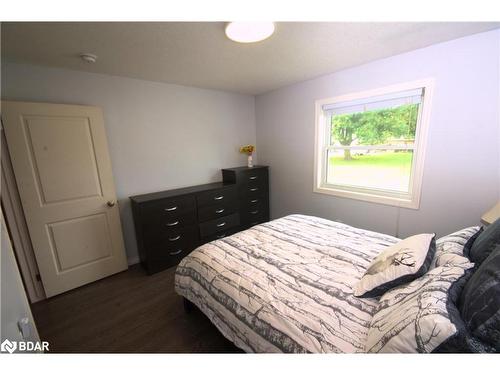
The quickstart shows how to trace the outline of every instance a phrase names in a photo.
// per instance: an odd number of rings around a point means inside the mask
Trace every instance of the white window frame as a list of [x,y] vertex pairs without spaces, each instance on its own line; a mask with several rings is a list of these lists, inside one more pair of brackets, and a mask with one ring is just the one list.
[[[319,193],[400,207],[415,209],[419,209],[427,140],[434,84],[434,80],[429,78],[421,80],[403,83],[370,90],[317,100],[315,106],[316,117],[315,124],[314,184],[313,191]],[[410,180],[409,193],[398,194],[394,193],[389,194],[383,190],[326,184],[327,171],[327,156],[328,142],[330,135],[330,128],[328,124],[328,118],[323,109],[325,105],[338,103],[367,98],[410,90],[422,88],[424,92],[423,99],[419,107],[419,114],[417,121],[413,158]],[[363,149],[370,148],[366,146],[359,146]],[[398,145],[397,149],[405,148]]]

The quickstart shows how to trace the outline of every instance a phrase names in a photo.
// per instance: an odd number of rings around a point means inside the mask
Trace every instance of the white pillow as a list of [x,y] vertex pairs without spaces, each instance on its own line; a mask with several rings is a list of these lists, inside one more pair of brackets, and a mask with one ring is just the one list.
[[374,259],[361,279],[355,287],[354,294],[357,297],[376,297],[397,286],[410,282],[426,273],[434,256],[435,250],[435,234],[419,234],[407,238],[395,244],[388,247]]
[[431,264],[431,269],[445,265],[451,266],[463,264],[470,262],[467,256],[470,247],[480,233],[480,227],[476,226],[472,226],[455,232],[440,238],[436,240],[436,250],[434,258]]

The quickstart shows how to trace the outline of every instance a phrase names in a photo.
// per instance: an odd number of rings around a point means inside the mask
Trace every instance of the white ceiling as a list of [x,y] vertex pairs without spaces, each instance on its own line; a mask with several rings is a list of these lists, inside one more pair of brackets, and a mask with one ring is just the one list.
[[[225,36],[223,22],[100,23],[2,23],[2,60],[27,63],[186,85],[257,95],[290,84],[440,42],[500,27],[500,23],[317,23],[293,22],[277,23],[275,35],[263,42],[252,44],[241,44],[230,41]],[[99,56],[96,64],[86,64],[78,58],[80,52],[90,52]]]

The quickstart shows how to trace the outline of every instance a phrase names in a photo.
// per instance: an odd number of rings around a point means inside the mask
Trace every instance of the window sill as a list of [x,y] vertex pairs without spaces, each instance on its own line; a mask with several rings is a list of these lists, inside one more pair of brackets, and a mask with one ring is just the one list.
[[415,197],[411,199],[395,197],[391,196],[379,195],[375,193],[364,192],[360,192],[329,187],[319,186],[321,187],[315,186],[312,192],[323,194],[331,195],[346,198],[393,206],[406,208],[413,209],[419,209],[419,200]]

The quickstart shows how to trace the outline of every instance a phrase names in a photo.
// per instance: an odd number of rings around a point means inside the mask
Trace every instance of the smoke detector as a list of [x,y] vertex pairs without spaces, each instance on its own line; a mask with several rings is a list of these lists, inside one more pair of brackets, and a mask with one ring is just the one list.
[[97,56],[93,54],[87,53],[82,53],[81,52],[80,57],[84,62],[91,64],[89,63],[95,63],[97,59]]

